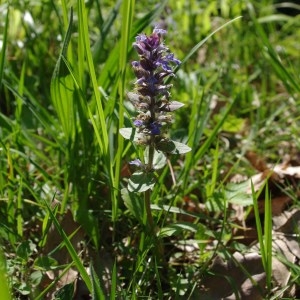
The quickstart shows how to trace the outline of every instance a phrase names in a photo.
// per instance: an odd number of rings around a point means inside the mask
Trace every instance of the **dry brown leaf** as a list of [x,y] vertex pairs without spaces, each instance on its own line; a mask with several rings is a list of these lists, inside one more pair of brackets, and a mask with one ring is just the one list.
[[300,179],[300,166],[288,166],[285,164],[279,164],[281,165],[277,165],[272,169],[281,177],[290,176],[295,178]]
[[261,172],[265,172],[263,171],[268,170],[267,164],[263,158],[259,156],[258,155],[258,154],[253,151],[247,151],[245,155],[245,156],[253,167],[257,170]]
[[[250,248],[248,253],[242,254],[236,251],[226,262],[218,256],[214,259],[213,265],[210,270],[213,274],[206,277],[201,284],[201,299],[228,299],[232,300],[240,298],[244,300],[263,299],[263,295],[265,291],[266,278],[260,254],[259,243]],[[280,216],[274,217],[272,248],[272,276],[274,284],[277,288],[277,297],[294,297],[296,287],[292,286],[283,293],[280,289],[286,287],[289,282],[291,274],[290,268],[282,262],[282,258],[287,261],[293,264],[300,259],[300,247],[297,235],[294,233],[299,231],[300,223],[300,210],[294,209],[293,211],[282,213]],[[246,274],[243,269],[251,275],[252,280]]]
[[[201,284],[201,299],[205,300],[220,299],[233,299],[256,300],[263,299],[263,288],[265,285],[265,275],[260,256],[256,253],[250,253],[242,255],[241,253],[235,252],[229,260],[225,261],[218,257],[217,256],[210,271],[214,274],[213,275],[207,276]],[[248,277],[242,270],[241,265],[250,274],[257,284],[255,286]]]
[[284,212],[280,215],[278,216],[273,218],[273,226],[275,231],[289,234],[294,234],[298,230],[299,232],[300,224],[300,210],[298,209],[292,209],[294,210]]

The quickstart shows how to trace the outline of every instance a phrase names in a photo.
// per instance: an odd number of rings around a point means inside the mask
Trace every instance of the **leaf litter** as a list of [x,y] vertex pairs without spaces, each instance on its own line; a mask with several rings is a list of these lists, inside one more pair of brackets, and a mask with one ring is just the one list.
[[[241,226],[235,231],[235,235],[239,238],[239,242],[250,246],[243,251],[226,252],[225,259],[219,254],[213,258],[209,273],[201,283],[199,294],[202,299],[232,299],[254,300],[265,299],[266,275],[263,266],[254,221],[254,214],[246,209],[251,205],[252,197],[251,184],[256,192],[260,191],[267,183],[272,197],[271,201],[272,211],[272,278],[274,288],[272,292],[274,299],[286,297],[295,297],[300,288],[290,282],[291,272],[291,265],[299,265],[300,257],[299,229],[300,225],[300,212],[299,208],[288,209],[293,204],[293,199],[287,191],[287,187],[297,189],[300,177],[300,166],[294,166],[286,162],[273,166],[269,166],[253,152],[249,152],[246,156],[254,168],[260,172],[245,180],[246,179],[239,176],[234,176],[228,186],[226,194],[232,209],[236,212],[235,217]],[[258,201],[260,215],[264,215],[264,192],[261,192]]]

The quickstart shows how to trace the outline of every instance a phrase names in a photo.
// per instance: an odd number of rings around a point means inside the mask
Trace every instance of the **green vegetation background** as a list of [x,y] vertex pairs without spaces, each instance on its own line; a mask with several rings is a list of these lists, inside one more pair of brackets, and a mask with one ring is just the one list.
[[[173,99],[183,102],[186,106],[177,112],[171,131],[173,139],[187,143],[193,150],[184,157],[171,157],[177,184],[172,186],[169,167],[163,170],[152,194],[153,212],[158,228],[164,228],[167,236],[166,247],[173,253],[173,243],[191,236],[198,240],[230,240],[230,230],[215,230],[226,223],[228,228],[234,225],[226,222],[229,215],[224,188],[229,178],[237,173],[249,176],[256,172],[244,157],[245,151],[254,151],[268,162],[276,163],[300,150],[299,116],[300,67],[299,16],[283,15],[273,1],[224,0],[216,1],[103,1],[98,0],[80,1],[14,0],[1,2],[0,110],[0,238],[6,261],[6,271],[15,297],[27,296],[31,299],[41,299],[49,288],[41,284],[49,269],[76,267],[90,291],[100,299],[105,295],[129,297],[147,296],[160,298],[165,291],[157,278],[155,285],[152,280],[160,273],[148,260],[152,239],[143,235],[143,203],[132,199],[123,200],[121,195],[130,171],[127,163],[141,150],[117,134],[120,127],[131,126],[131,117],[134,112],[126,98],[126,93],[133,88],[134,76],[129,63],[137,57],[132,48],[134,37],[140,32],[150,33],[156,24],[169,30],[164,41],[175,55],[184,62],[177,72],[172,93]],[[45,251],[52,221],[59,231],[64,229],[60,220],[68,211],[76,221],[73,232],[80,226],[84,230],[83,247],[109,255],[112,261],[110,287],[98,283],[102,257],[91,260],[95,272],[90,277],[84,266],[91,261],[81,257],[64,232],[60,232],[72,260],[60,265],[51,257],[60,247]],[[169,267],[173,274],[169,284],[176,295],[191,295],[214,253],[201,242],[198,258],[191,264],[182,264],[179,269]],[[179,211],[187,200],[205,205],[210,216],[196,212]],[[184,215],[196,214],[196,221],[184,223],[178,219]],[[230,24],[216,30],[231,20]]]

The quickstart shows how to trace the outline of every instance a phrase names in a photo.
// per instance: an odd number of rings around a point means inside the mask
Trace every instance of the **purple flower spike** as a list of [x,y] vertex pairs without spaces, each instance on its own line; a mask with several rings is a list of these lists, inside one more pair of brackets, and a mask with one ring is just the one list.
[[[138,143],[141,145],[148,145],[154,147],[160,137],[163,138],[166,131],[161,128],[172,122],[172,117],[169,113],[176,109],[174,106],[179,106],[177,102],[170,102],[170,90],[173,84],[167,84],[168,78],[175,76],[174,71],[174,67],[180,64],[180,60],[174,57],[174,54],[170,52],[168,47],[166,47],[162,39],[166,35],[167,31],[163,29],[155,27],[151,35],[141,34],[137,36],[133,46],[139,56],[139,60],[132,61],[132,68],[136,77],[134,84],[135,88],[132,92],[128,93],[128,98],[134,105],[138,114],[134,119],[133,123],[136,128],[139,135]],[[173,106],[169,103],[174,103]]]

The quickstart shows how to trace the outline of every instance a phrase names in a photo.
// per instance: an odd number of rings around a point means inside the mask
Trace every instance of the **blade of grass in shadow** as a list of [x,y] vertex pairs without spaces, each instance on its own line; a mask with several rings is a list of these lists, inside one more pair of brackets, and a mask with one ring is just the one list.
[[9,5],[8,3],[7,9],[5,21],[5,23],[3,35],[1,48],[0,59],[0,86],[1,88],[3,75],[4,69],[5,59],[7,43],[8,30],[9,22]]
[[[18,87],[18,91],[19,95],[23,96],[24,92],[25,84],[25,73],[27,68],[27,64],[25,59],[24,62],[22,66],[21,75],[19,81]],[[21,98],[17,96],[16,101],[16,110],[15,112],[16,120],[19,126],[21,126],[22,120],[22,114],[23,102]],[[17,128],[20,130],[21,130],[21,128]]]
[[106,299],[101,287],[99,279],[91,263],[90,266],[92,282],[92,299],[103,300],[105,300]]
[[290,93],[294,91],[300,92],[300,85],[297,79],[293,77],[283,65],[280,58],[278,54],[274,49],[265,32],[262,26],[259,22],[255,15],[254,9],[251,3],[248,3],[248,7],[249,13],[253,22],[255,26],[256,31],[264,45],[264,51],[263,53],[272,66],[278,76],[282,81],[285,86]]
[[105,21],[99,26],[100,34],[98,39],[93,46],[92,51],[93,60],[95,64],[99,63],[100,57],[103,50],[104,42],[108,37],[112,26],[118,15],[120,6],[122,2],[121,0],[118,0],[114,7],[111,10]]
[[263,235],[262,226],[259,213],[258,202],[258,195],[261,190],[257,193],[256,194],[255,190],[252,180],[251,182],[251,188],[253,200],[253,204],[255,219],[257,232],[260,248],[264,270],[266,270],[266,265],[267,267],[266,260],[265,248],[264,246]]
[[[63,24],[66,31],[66,35],[67,35],[69,30],[70,24],[72,24],[73,12],[73,7],[70,8],[71,13],[70,20],[69,22],[69,14],[68,5],[66,0],[62,0],[61,3],[62,10],[63,16]],[[65,56],[67,53],[67,56],[70,62],[73,63],[73,53],[72,44],[69,44],[64,54]]]
[[268,183],[266,183],[265,190],[265,201],[264,222],[264,242],[266,257],[266,276],[267,288],[269,293],[271,292],[272,284],[272,213],[271,196],[269,192]]
[[19,183],[17,197],[17,211],[16,215],[17,227],[17,232],[20,237],[23,237],[23,217],[21,213],[19,213],[23,211],[23,200],[22,196],[23,190],[23,186],[22,182],[23,182],[22,176],[19,180]]
[[[265,178],[265,182],[259,190],[258,192],[255,192],[254,186],[251,181],[251,186],[253,201],[254,212],[257,231],[261,254],[263,266],[266,274],[266,280],[267,288],[268,292],[271,292],[272,276],[272,215],[271,198],[268,191],[268,181],[269,177]],[[264,236],[263,233],[263,228],[261,222],[259,213],[258,200],[258,196],[261,192],[265,187],[265,200],[264,223]]]
[[110,299],[112,300],[117,299],[116,290],[117,292],[117,274],[116,261],[115,261],[112,272],[112,276],[111,289]]
[[207,199],[210,199],[213,195],[215,191],[215,186],[216,188],[218,178],[219,162],[220,155],[219,150],[219,141],[217,138],[216,143],[216,147],[217,148],[213,149],[212,162],[212,168],[211,179],[206,185],[206,195]]
[[76,252],[73,246],[68,237],[64,231],[52,210],[46,200],[44,200],[45,205],[49,213],[55,227],[58,232],[62,238],[65,245],[73,261],[88,289],[92,294],[92,283],[90,278],[80,258]]
[[101,153],[106,159],[108,152],[108,139],[107,130],[103,108],[97,81],[96,76],[94,65],[91,52],[89,37],[88,23],[86,10],[84,1],[78,0],[78,20],[80,24],[80,30],[79,35],[80,33],[83,43],[85,56],[87,61],[88,69],[91,81],[92,82],[93,94],[96,100],[97,114],[100,123],[95,130],[99,131],[102,139],[98,140],[100,148]]

